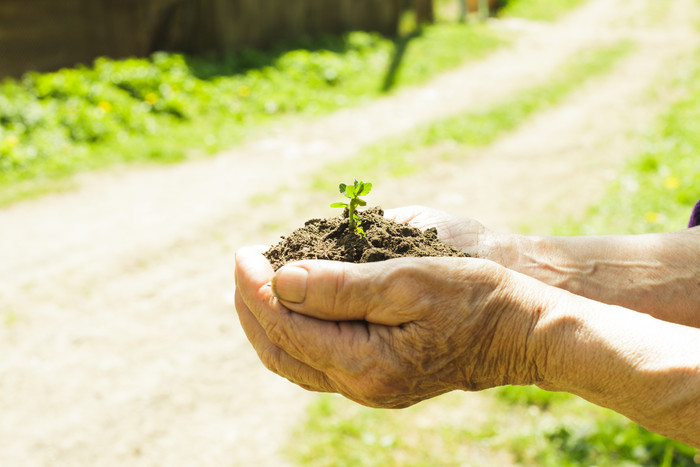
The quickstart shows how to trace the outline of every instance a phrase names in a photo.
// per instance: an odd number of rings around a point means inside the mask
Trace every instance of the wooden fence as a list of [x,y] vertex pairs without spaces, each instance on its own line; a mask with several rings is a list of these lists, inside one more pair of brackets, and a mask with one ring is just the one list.
[[387,34],[395,34],[404,0],[0,0],[0,76],[16,76],[28,70],[46,71],[81,63],[88,64],[98,56],[122,57],[129,56],[145,56],[156,50],[175,50],[195,53],[199,52],[232,50],[245,46],[262,47],[301,36],[343,32],[355,29],[377,31]]

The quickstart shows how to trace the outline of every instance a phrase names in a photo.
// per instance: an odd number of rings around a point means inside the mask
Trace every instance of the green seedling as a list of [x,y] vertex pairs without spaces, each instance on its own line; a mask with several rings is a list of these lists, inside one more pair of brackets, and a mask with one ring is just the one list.
[[355,179],[353,185],[339,184],[339,190],[341,194],[350,199],[349,203],[338,202],[331,204],[331,207],[338,208],[348,208],[349,218],[349,228],[355,231],[359,234],[366,237],[366,234],[361,226],[361,221],[360,221],[356,211],[357,206],[366,206],[367,202],[359,198],[370,193],[372,187],[372,183],[366,183]]

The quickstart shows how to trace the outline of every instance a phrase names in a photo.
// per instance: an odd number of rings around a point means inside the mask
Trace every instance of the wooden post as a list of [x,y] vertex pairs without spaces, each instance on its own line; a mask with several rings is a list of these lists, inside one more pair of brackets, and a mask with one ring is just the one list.
[[488,18],[490,14],[489,4],[489,0],[479,0],[478,4],[479,16],[481,20],[484,20]]
[[434,23],[434,17],[433,0],[415,0],[416,17],[418,24],[430,23]]
[[467,4],[466,0],[458,0],[460,10],[459,17],[459,22],[463,22],[462,23],[466,21],[467,11]]

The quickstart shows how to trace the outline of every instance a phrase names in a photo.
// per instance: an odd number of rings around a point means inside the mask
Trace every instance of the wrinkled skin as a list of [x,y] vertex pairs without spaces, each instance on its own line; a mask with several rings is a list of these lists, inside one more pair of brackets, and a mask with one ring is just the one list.
[[[262,253],[264,246],[240,249],[236,258],[236,306],[242,326],[266,367],[306,389],[339,393],[366,406],[395,408],[404,407],[455,389],[478,390],[505,384],[532,384],[540,379],[542,370],[538,366],[541,345],[535,332],[538,319],[548,306],[547,295],[538,282],[483,259],[469,258],[404,258],[376,263],[354,264],[323,261],[300,261],[281,268],[276,275]],[[386,216],[424,228],[437,225],[443,239],[468,252],[476,252],[482,226],[474,221],[453,218],[437,211],[416,208],[388,211]]]
[[400,223],[409,223],[413,226],[422,230],[434,227],[438,229],[438,236],[440,240],[473,256],[481,258],[485,257],[484,237],[486,233],[494,234],[474,219],[466,218],[459,218],[445,212],[421,206],[410,206],[402,208],[385,210],[385,217]]

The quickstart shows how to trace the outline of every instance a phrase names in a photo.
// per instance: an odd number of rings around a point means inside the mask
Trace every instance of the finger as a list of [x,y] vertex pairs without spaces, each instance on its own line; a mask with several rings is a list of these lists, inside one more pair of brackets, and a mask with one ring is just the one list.
[[238,249],[236,253],[241,253],[246,254],[251,253],[259,253],[261,254],[270,249],[270,245],[250,245],[248,246],[244,246]]
[[352,353],[355,342],[363,342],[367,340],[366,335],[362,335],[364,328],[350,330],[345,327],[340,327],[333,321],[325,321],[291,311],[280,303],[273,294],[269,282],[273,274],[272,267],[262,254],[253,249],[240,249],[236,257],[236,274],[238,303],[246,305],[270,342],[301,362],[321,372],[334,368],[350,366],[355,357]]
[[[235,256],[235,262],[236,266],[235,270],[237,283],[239,276],[243,276],[246,280],[258,285],[263,285],[270,281],[272,268],[263,253],[269,248],[261,245],[251,246],[243,247],[237,250]],[[263,284],[258,284],[261,280]]]
[[411,206],[385,211],[385,217],[393,220],[398,223],[407,223],[412,226],[421,230],[425,230],[433,227],[437,228],[439,234],[444,233],[450,230],[450,225],[455,219],[453,216],[445,212],[422,206]]
[[294,262],[284,266],[277,271],[272,281],[272,289],[285,307],[298,313],[328,321],[356,321],[360,320],[387,326],[398,326],[412,320],[400,311],[410,308],[401,306],[407,302],[401,296],[408,297],[413,295],[408,289],[411,284],[411,270],[420,268],[415,258],[362,264],[315,260]]
[[415,205],[414,206],[410,206],[398,208],[388,209],[384,211],[384,217],[393,220],[398,223],[409,223],[418,216],[430,209],[423,206]]
[[262,301],[268,303],[275,301],[275,299],[271,292],[270,283],[274,273],[273,269],[269,262],[263,255],[262,247],[255,246],[253,247],[245,247],[238,250],[235,257],[235,275],[236,291],[240,293],[245,301],[248,305],[256,301]]
[[252,344],[262,363],[271,371],[308,390],[320,392],[334,392],[333,386],[326,375],[294,358],[282,349],[270,341],[261,325],[257,321],[240,294],[236,292],[236,308],[241,325],[247,337]]

